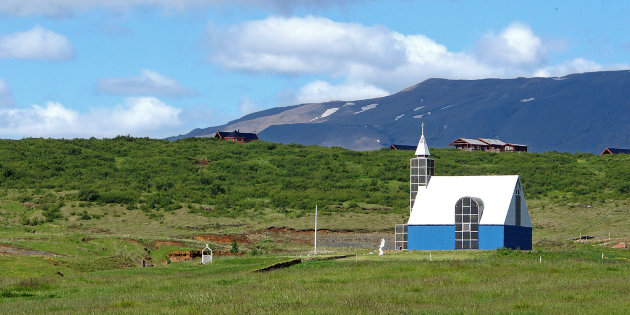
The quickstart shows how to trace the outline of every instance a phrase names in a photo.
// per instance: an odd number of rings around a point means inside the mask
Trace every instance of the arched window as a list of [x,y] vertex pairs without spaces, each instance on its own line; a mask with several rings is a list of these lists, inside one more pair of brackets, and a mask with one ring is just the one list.
[[471,197],[463,197],[456,202],[455,209],[455,249],[478,249],[478,225],[484,209],[483,201],[479,198]]

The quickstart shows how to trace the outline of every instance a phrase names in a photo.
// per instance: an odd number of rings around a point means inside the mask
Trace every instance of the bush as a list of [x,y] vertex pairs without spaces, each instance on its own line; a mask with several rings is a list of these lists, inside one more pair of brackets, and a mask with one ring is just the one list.
[[86,201],[91,202],[95,201],[99,199],[99,195],[97,191],[93,189],[84,189],[82,188],[79,192],[77,198],[81,201]]
[[80,215],[79,218],[81,220],[88,220],[92,219],[92,218],[85,209]]
[[237,243],[236,240],[233,239],[231,243],[231,247],[230,252],[231,253],[235,255],[239,253],[239,248]]

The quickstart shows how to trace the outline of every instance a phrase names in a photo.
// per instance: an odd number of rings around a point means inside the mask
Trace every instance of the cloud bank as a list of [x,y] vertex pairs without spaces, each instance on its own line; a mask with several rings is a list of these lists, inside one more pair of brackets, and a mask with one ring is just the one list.
[[113,137],[119,135],[162,137],[174,134],[174,128],[182,125],[179,116],[182,110],[171,106],[153,97],[140,97],[138,98],[126,98],[123,104],[108,108],[97,108],[88,113],[80,113],[57,102],[47,102],[45,106],[36,105],[26,108],[0,108],[0,137],[6,138],[27,137],[42,137],[65,138],[85,137],[87,135],[97,137]]
[[331,7],[343,6],[354,3],[366,2],[372,0],[179,0],[175,1],[171,0],[51,0],[2,0],[0,4],[0,13],[17,16],[39,15],[61,17],[71,16],[77,13],[94,9],[128,10],[130,9],[151,7],[159,9],[169,14],[197,8],[210,7],[229,7],[233,6],[252,7],[283,13],[290,13],[297,9],[316,10]]
[[381,97],[389,95],[389,92],[378,87],[363,83],[346,83],[337,85],[333,85],[327,82],[319,80],[316,80],[306,85],[299,90],[297,97],[298,103],[309,103],[324,102],[332,100],[352,100]]
[[74,51],[72,46],[69,41],[65,36],[43,28],[39,26],[37,26],[30,30],[25,32],[18,32],[2,36],[0,36],[0,59],[47,59],[51,60],[68,59],[74,57]]
[[141,70],[140,76],[127,77],[121,78],[106,78],[99,80],[97,87],[100,92],[119,95],[133,95],[137,96],[142,95],[171,96],[187,96],[194,95],[196,92],[183,87],[175,80],[150,70]]
[[228,69],[247,72],[274,73],[294,75],[313,75],[345,78],[346,83],[335,86],[321,80],[313,81],[302,88],[297,95],[297,102],[310,102],[341,99],[345,100],[380,96],[385,91],[397,91],[428,78],[475,79],[491,77],[506,78],[521,76],[559,76],[571,73],[625,67],[625,65],[603,66],[589,60],[579,59],[557,65],[548,64],[550,49],[546,47],[544,41],[534,33],[528,25],[518,22],[511,23],[499,32],[490,31],[479,39],[469,51],[451,51],[445,46],[422,34],[402,34],[381,26],[370,26],[354,23],[336,22],[326,18],[313,16],[301,17],[283,17],[273,16],[262,20],[249,21],[225,27],[209,26],[207,32],[207,40],[212,48],[208,57],[209,61]]

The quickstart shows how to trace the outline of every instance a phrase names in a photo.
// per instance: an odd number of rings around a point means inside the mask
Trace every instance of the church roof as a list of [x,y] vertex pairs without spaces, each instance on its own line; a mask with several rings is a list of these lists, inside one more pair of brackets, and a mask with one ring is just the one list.
[[[519,175],[509,175],[505,176],[432,176],[427,186],[419,188],[408,223],[412,225],[450,225],[455,224],[455,204],[462,197],[475,197],[483,200],[484,208],[479,224],[484,225],[514,225],[515,220],[514,216],[515,188],[520,188]],[[521,193],[521,226],[532,227],[522,191]]]

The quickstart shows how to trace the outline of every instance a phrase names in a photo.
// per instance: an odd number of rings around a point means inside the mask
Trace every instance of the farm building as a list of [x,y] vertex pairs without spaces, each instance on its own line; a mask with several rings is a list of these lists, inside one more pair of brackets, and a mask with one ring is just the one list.
[[507,143],[497,139],[479,138],[477,139],[459,138],[448,145],[454,146],[458,149],[468,151],[478,151],[501,152],[527,152],[527,145]]
[[504,247],[509,248],[532,249],[532,227],[527,207],[518,175],[500,176],[434,176],[434,161],[431,157],[422,132],[415,158],[411,158],[410,191],[410,217],[407,223],[396,226],[395,237],[395,249],[426,250],[472,249],[495,249]]
[[223,140],[230,141],[245,143],[247,143],[255,140],[259,140],[259,139],[256,133],[242,133],[238,130],[236,130],[232,132],[217,132],[214,137],[214,138],[218,138]]
[[600,154],[600,156],[603,155],[622,154],[630,154],[630,149],[609,148],[605,148]]

